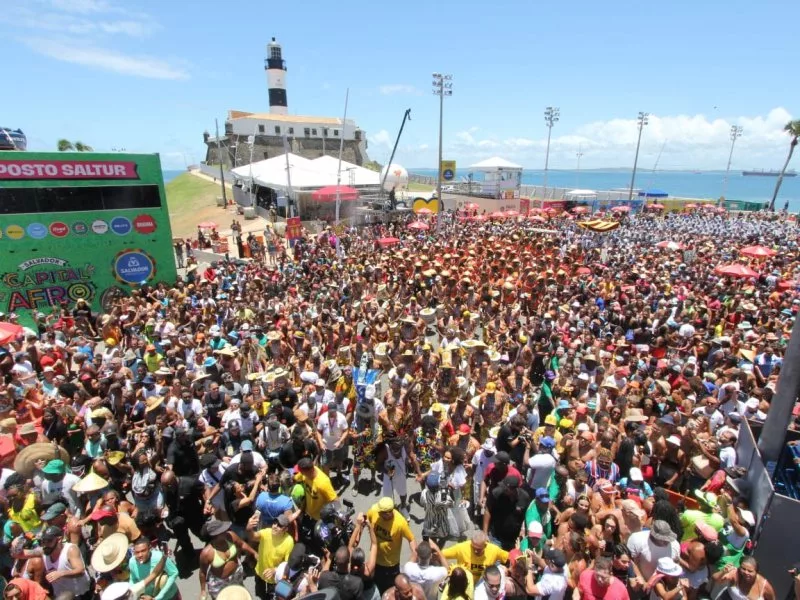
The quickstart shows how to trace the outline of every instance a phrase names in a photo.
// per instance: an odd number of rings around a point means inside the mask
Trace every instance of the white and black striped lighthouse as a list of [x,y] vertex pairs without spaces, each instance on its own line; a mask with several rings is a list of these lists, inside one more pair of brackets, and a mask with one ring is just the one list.
[[282,57],[282,52],[280,44],[276,42],[275,36],[267,46],[267,57],[265,60],[265,69],[267,73],[270,109],[270,113],[275,114],[284,115],[288,114],[287,96],[286,87],[286,64]]

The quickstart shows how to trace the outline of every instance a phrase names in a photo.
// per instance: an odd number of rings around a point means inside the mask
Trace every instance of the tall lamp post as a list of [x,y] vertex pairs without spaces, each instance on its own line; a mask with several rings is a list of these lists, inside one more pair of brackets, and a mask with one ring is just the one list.
[[722,194],[719,201],[720,205],[722,203],[723,199],[726,195],[730,169],[732,161],[732,157],[734,150],[736,139],[742,136],[743,128],[742,126],[732,125],[730,131],[730,136],[731,144],[729,158],[727,164],[725,176],[723,182]]
[[544,207],[544,201],[546,198],[548,178],[549,156],[552,128],[555,123],[559,121],[560,113],[560,109],[557,107],[546,107],[544,115],[546,124],[548,128],[548,133],[546,151],[546,156],[544,172],[544,185],[542,205]]
[[581,159],[584,154],[581,149],[581,145],[579,143],[579,149],[577,153],[576,152],[577,162],[577,169],[576,184],[576,188],[580,187],[579,186],[580,168],[580,163]]
[[649,113],[639,111],[637,121],[638,125],[638,134],[636,152],[631,181],[629,190],[628,201],[632,201],[636,172],[638,163],[638,158],[643,127],[648,124]]
[[432,83],[434,95],[439,96],[439,126],[438,149],[438,163],[437,168],[438,172],[437,181],[437,196],[439,207],[437,219],[437,230],[441,232],[441,226],[443,218],[442,185],[442,167],[441,169],[442,157],[443,121],[443,102],[445,96],[452,96],[452,75],[448,74],[432,73],[433,81]]

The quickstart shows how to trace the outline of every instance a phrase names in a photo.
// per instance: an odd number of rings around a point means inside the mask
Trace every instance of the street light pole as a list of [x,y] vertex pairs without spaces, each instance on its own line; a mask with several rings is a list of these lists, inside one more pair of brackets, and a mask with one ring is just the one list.
[[726,195],[730,169],[736,140],[737,138],[742,136],[743,128],[742,126],[732,125],[730,131],[731,146],[724,179],[722,193],[719,203],[721,204],[723,199]]
[[584,154],[581,150],[581,146],[579,143],[579,149],[577,153],[576,152],[577,162],[577,169],[576,184],[576,188],[579,188],[580,174],[580,162],[581,158]]
[[552,128],[554,124],[559,121],[560,113],[560,109],[557,107],[546,107],[544,115],[546,124],[548,128],[548,134],[546,152],[546,158],[544,172],[544,185],[542,207],[544,206],[544,201],[546,198],[548,178],[549,156]]
[[445,96],[452,96],[452,75],[437,73],[433,73],[433,94],[439,96],[440,105],[439,110],[438,156],[437,197],[439,208],[437,216],[437,231],[441,231],[443,218],[442,185],[442,170],[441,166],[442,162],[443,142],[443,109]]
[[638,158],[643,127],[648,124],[649,113],[639,111],[637,121],[638,125],[638,135],[637,144],[632,176],[629,190],[628,201],[632,201],[636,173],[638,162]]

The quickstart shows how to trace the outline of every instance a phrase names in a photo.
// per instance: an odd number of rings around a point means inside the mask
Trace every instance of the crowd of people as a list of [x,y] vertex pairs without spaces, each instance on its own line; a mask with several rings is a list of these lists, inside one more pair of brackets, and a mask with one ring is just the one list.
[[[311,594],[346,600],[494,600],[540,598],[691,600],[719,595],[734,600],[776,600],[750,551],[756,519],[750,505],[751,484],[736,460],[740,428],[766,419],[777,388],[785,348],[800,304],[797,226],[781,218],[752,215],[631,215],[612,233],[591,233],[570,219],[552,218],[545,229],[525,218],[477,223],[453,219],[446,227],[411,233],[402,222],[304,237],[283,251],[190,269],[176,283],[138,287],[106,313],[94,313],[84,304],[63,306],[57,318],[40,319],[0,348],[0,445],[4,597],[25,600],[81,598],[167,600],[181,597],[188,578],[199,578],[200,598],[227,600],[247,599],[251,577],[259,600],[289,600]],[[739,279],[718,274],[716,266],[736,262],[748,264],[759,276]],[[771,251],[751,259],[738,251],[756,243]]]

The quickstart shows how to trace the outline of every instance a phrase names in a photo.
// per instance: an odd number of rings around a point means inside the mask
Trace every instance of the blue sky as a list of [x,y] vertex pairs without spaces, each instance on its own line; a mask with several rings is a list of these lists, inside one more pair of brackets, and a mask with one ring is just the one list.
[[2,13],[5,87],[1,125],[24,129],[31,150],[54,149],[58,137],[80,140],[99,150],[119,148],[140,152],[160,152],[166,169],[203,159],[202,133],[230,110],[268,111],[266,76],[263,67],[266,44],[274,34],[282,45],[287,65],[288,111],[297,114],[341,116],[346,88],[350,88],[349,115],[368,133],[370,158],[385,162],[406,107],[413,110],[395,161],[410,167],[434,167],[436,162],[438,102],[431,92],[431,72],[452,73],[455,95],[445,100],[445,156],[464,166],[495,154],[533,168],[543,167],[546,132],[542,111],[549,105],[561,107],[561,120],[553,129],[550,168],[575,168],[579,148],[583,168],[630,166],[634,153],[638,110],[652,113],[642,140],[642,164],[651,164],[663,146],[660,168],[725,169],[731,123],[745,127],[734,156],[733,167],[781,167],[789,143],[781,128],[798,110],[800,79],[786,76],[796,67],[796,40],[781,23],[797,23],[800,7],[796,0],[705,2],[678,0],[660,3],[576,0],[569,2],[499,1],[491,3],[447,0],[388,3],[345,0],[341,2],[305,2],[142,0],[4,0]]

